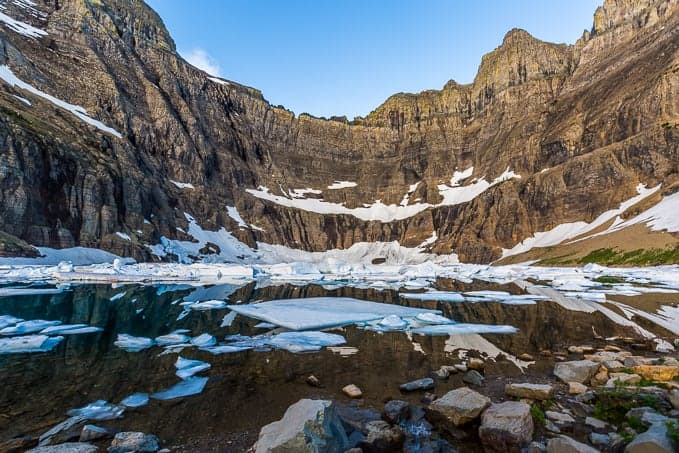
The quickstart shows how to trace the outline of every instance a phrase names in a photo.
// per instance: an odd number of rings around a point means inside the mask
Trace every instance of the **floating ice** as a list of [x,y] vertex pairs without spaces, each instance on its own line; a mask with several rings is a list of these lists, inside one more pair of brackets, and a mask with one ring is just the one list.
[[441,325],[450,324],[454,324],[454,321],[440,315],[433,313],[423,313],[416,316],[415,319],[423,323],[430,324],[443,324]]
[[216,309],[224,309],[229,305],[225,301],[215,300],[208,300],[210,301],[199,302],[191,304],[190,307],[193,310],[200,311],[204,311]]
[[51,337],[44,335],[29,335],[25,336],[4,338],[0,338],[0,354],[30,353],[37,352],[46,352],[50,351],[60,343],[64,339],[61,336]]
[[110,302],[111,300],[112,302],[120,299],[124,297],[126,293],[124,290],[123,292],[115,294],[115,295],[110,298]]
[[147,404],[149,400],[149,395],[146,393],[134,393],[123,399],[120,403],[121,405],[134,408],[143,406]]
[[214,355],[219,355],[219,354],[240,352],[248,350],[253,348],[251,346],[237,345],[239,346],[233,345],[218,345],[216,346],[204,347],[200,349],[206,351]]
[[58,294],[63,292],[65,290],[62,288],[30,288],[32,287],[24,288],[13,288],[0,288],[0,297],[22,296],[31,295],[45,295]]
[[71,325],[58,325],[45,328],[40,333],[44,335],[53,335],[57,334],[64,335],[71,335],[91,333],[102,331],[103,329],[99,327],[89,326],[85,324],[73,324]]
[[411,332],[416,334],[437,336],[440,335],[467,334],[477,334],[482,333],[493,334],[512,334],[518,331],[515,327],[507,325],[497,325],[475,324],[459,323],[461,324],[434,325],[411,329]]
[[166,400],[189,396],[201,393],[203,390],[208,380],[208,377],[198,377],[194,376],[184,380],[183,380],[174,386],[168,389],[151,395],[151,398],[162,400]]
[[83,407],[68,411],[67,415],[72,416],[81,416],[91,420],[107,420],[121,418],[125,409],[121,406],[115,405],[103,400],[98,400]]
[[441,313],[437,310],[427,310],[339,297],[318,297],[316,298],[277,300],[255,304],[231,305],[231,309],[240,314],[294,330],[303,330],[320,329],[351,324],[358,322],[365,322],[377,320],[393,315],[404,318],[417,316],[422,313]]
[[401,293],[400,297],[409,299],[425,301],[459,302],[464,302],[465,300],[464,296],[458,292],[452,292],[431,290],[433,291],[429,291],[420,293]]
[[275,328],[276,326],[275,324],[264,322],[260,322],[262,323],[259,323],[254,326],[255,328],[268,329]]
[[4,329],[5,327],[12,326],[18,323],[23,321],[23,319],[19,318],[9,315],[0,315],[0,329]]
[[326,346],[336,346],[344,344],[347,341],[340,335],[323,332],[309,331],[304,332],[284,332],[273,336],[266,342],[271,346],[278,349],[283,349],[295,353],[302,352],[317,351]]
[[114,343],[114,345],[129,352],[138,352],[145,349],[152,347],[155,343],[153,339],[148,338],[144,337],[135,337],[131,335],[125,334],[118,334],[117,339]]
[[234,311],[232,311],[225,315],[220,326],[221,327],[230,327],[235,319],[237,317],[238,313]]
[[176,375],[182,379],[185,380],[196,374],[211,368],[211,364],[197,360],[185,359],[181,357],[178,357],[175,363],[175,367],[177,368]]
[[216,338],[211,335],[205,333],[191,339],[191,344],[199,348],[208,347],[212,346],[216,344]]
[[19,322],[12,326],[6,327],[0,330],[0,335],[19,335],[37,332],[49,327],[59,325],[61,324],[61,321],[34,320],[25,321]]
[[177,344],[189,343],[191,340],[191,338],[183,333],[178,331],[176,331],[169,334],[159,336],[155,338],[155,343],[160,346],[179,345]]
[[396,330],[403,329],[409,324],[398,316],[394,315],[389,315],[378,322],[379,326],[386,329],[392,329]]

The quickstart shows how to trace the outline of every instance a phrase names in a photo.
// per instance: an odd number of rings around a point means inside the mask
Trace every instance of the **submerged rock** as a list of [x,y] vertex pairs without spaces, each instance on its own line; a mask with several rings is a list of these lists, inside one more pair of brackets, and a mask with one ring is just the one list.
[[557,363],[554,369],[554,373],[563,383],[575,382],[583,384],[587,384],[590,380],[598,371],[600,364],[589,360],[580,360],[578,361],[572,361]]
[[264,426],[261,430],[257,441],[253,448],[256,453],[275,452],[289,452],[342,453],[348,448],[349,444],[342,422],[337,415],[335,406],[331,401],[321,400],[302,399],[289,407],[281,419]]
[[424,378],[420,379],[405,383],[400,386],[400,390],[404,392],[411,392],[419,390],[428,390],[434,388],[434,380],[431,378]]
[[440,398],[431,403],[426,410],[427,415],[433,422],[442,421],[446,424],[456,427],[469,422],[477,418],[481,413],[485,409],[491,404],[491,400],[487,397],[467,387],[462,387],[449,392]]
[[159,440],[155,435],[142,433],[143,432],[120,432],[114,436],[114,438],[109,449],[109,453],[126,453],[130,452],[147,453],[155,453],[160,449]]
[[554,387],[548,384],[515,383],[510,383],[505,386],[505,393],[511,396],[536,400],[545,400],[551,398],[554,392]]
[[486,452],[519,452],[523,446],[529,443],[532,438],[534,427],[529,405],[522,402],[509,401],[498,404],[493,404],[483,412],[481,419],[481,425],[479,429],[479,436]]
[[92,444],[79,442],[69,442],[61,444],[50,446],[43,446],[39,447],[29,450],[29,453],[94,453],[98,451],[98,448]]

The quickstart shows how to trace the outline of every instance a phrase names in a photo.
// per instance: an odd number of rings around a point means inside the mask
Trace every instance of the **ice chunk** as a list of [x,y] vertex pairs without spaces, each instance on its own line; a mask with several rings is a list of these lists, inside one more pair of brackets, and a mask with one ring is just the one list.
[[28,321],[23,321],[16,324],[14,326],[6,327],[0,330],[0,335],[19,335],[31,333],[38,332],[48,327],[60,325],[61,321],[32,320]]
[[399,317],[395,315],[389,315],[378,322],[378,325],[382,328],[386,329],[390,329],[396,330],[403,329],[409,324]]
[[174,345],[185,343],[190,343],[191,338],[183,333],[178,331],[176,331],[169,334],[164,335],[156,337],[155,341],[159,346],[163,346]]
[[221,327],[230,327],[237,316],[239,314],[234,311],[232,311],[225,315],[220,326]]
[[438,291],[427,291],[429,292],[417,293],[401,293],[400,297],[409,299],[425,301],[432,301],[455,302],[464,302],[465,300],[464,296],[460,293],[456,292]]
[[155,343],[153,339],[148,338],[144,337],[135,337],[131,335],[125,334],[118,334],[117,339],[114,343],[114,345],[129,352],[138,352],[145,349],[152,347]]
[[434,336],[441,335],[466,334],[474,334],[485,333],[489,334],[493,333],[500,334],[512,334],[518,331],[515,327],[507,325],[468,324],[466,323],[462,323],[458,324],[434,325],[411,329],[411,332],[422,335],[430,335]]
[[162,400],[166,400],[189,396],[201,393],[203,390],[208,380],[208,377],[196,377],[194,376],[180,382],[174,386],[168,389],[151,395],[151,398]]
[[149,400],[149,395],[146,393],[133,393],[127,397],[122,400],[120,404],[125,406],[134,408],[143,406],[147,404]]
[[230,305],[231,310],[240,314],[294,330],[303,330],[320,329],[382,319],[388,316],[393,315],[405,318],[414,317],[422,313],[441,313],[437,310],[427,310],[339,297],[318,297],[316,298],[278,300],[254,304]]
[[124,411],[124,407],[112,404],[102,400],[98,400],[83,407],[68,411],[67,415],[72,416],[81,416],[91,420],[107,420],[121,418]]
[[177,367],[176,375],[182,379],[185,380],[194,375],[200,372],[210,369],[211,365],[208,363],[196,360],[185,359],[179,356],[175,364],[176,369]]
[[415,320],[428,324],[454,324],[454,321],[440,315],[432,313],[424,313],[416,316]]
[[191,344],[192,344],[199,348],[212,346],[216,344],[216,338],[211,335],[205,333],[191,339]]
[[35,352],[45,352],[50,351],[60,343],[64,339],[61,336],[51,337],[44,335],[30,335],[26,336],[5,338],[0,338],[0,354],[30,353]]
[[204,347],[199,349],[209,352],[214,355],[219,355],[219,354],[240,352],[248,350],[253,348],[251,346],[231,345],[216,345],[218,346]]
[[89,326],[85,324],[74,324],[70,325],[58,325],[45,328],[40,333],[44,335],[53,335],[57,334],[64,335],[70,335],[90,333],[102,331],[103,329],[99,327]]
[[309,331],[304,332],[284,332],[273,336],[266,342],[271,346],[278,349],[283,349],[295,353],[302,352],[317,351],[326,346],[337,346],[346,343],[345,339],[340,335],[323,332]]
[[8,288],[0,288],[0,297],[22,296],[31,295],[49,295],[62,293],[65,290],[62,288],[34,288],[30,287],[26,288],[14,288],[10,287]]
[[257,324],[254,327],[256,328],[269,329],[277,327],[274,324],[265,322],[262,322]]
[[0,329],[4,329],[6,327],[12,326],[18,323],[23,321],[23,319],[19,318],[9,315],[0,315]]
[[225,301],[215,300],[210,300],[208,301],[200,302],[191,304],[190,306],[191,310],[204,311],[215,309],[224,309],[229,305]]

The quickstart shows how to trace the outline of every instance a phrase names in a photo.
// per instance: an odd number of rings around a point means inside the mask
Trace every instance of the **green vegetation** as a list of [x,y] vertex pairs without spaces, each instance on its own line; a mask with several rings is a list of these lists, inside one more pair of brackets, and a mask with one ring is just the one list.
[[625,279],[619,277],[613,276],[604,275],[594,279],[594,281],[599,283],[606,284],[612,284],[625,283]]
[[[663,249],[638,249],[624,252],[615,249],[607,248],[598,249],[581,258],[572,258],[572,255],[567,255],[541,260],[536,264],[549,266],[560,265],[580,265],[590,263],[595,263],[604,265],[635,266],[651,265],[672,264],[679,264],[679,247]],[[620,283],[616,277],[606,276],[602,276],[598,281],[601,283]]]
[[542,409],[539,404],[535,403],[531,405],[530,412],[533,418],[537,425],[544,426],[546,420],[544,411]]
[[668,434],[669,436],[674,442],[679,443],[679,421],[673,420],[671,420],[665,423],[668,429]]
[[626,425],[631,427],[638,432],[640,431],[634,426],[635,420],[627,420],[626,415],[630,409],[637,407],[647,406],[657,410],[662,406],[655,395],[634,393],[617,388],[611,390],[603,391],[597,395],[597,400],[594,405],[592,416],[619,426]]

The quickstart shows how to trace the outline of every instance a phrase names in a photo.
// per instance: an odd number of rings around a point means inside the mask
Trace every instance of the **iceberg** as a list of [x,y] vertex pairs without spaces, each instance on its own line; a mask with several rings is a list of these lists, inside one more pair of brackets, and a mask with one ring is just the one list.
[[60,294],[65,290],[62,288],[14,288],[10,287],[8,288],[0,288],[0,297],[22,296],[31,295],[35,296],[40,295],[47,295]]
[[450,319],[434,313],[424,313],[416,316],[415,319],[421,323],[432,324],[454,324],[455,322]]
[[177,370],[176,375],[182,379],[185,380],[198,373],[207,370],[211,368],[211,364],[197,360],[185,359],[179,356],[175,364]]
[[207,301],[194,303],[190,305],[191,310],[204,311],[216,309],[224,309],[229,305],[225,301],[215,300],[209,300]]
[[107,420],[121,418],[125,409],[121,406],[115,405],[103,400],[98,400],[80,408],[70,410],[67,414],[72,417],[75,416],[80,416],[92,420]]
[[4,338],[0,338],[0,354],[15,354],[22,353],[45,352],[51,351],[55,347],[64,339],[61,336],[51,337],[44,335],[29,335],[25,336]]
[[482,333],[491,334],[512,334],[518,331],[515,327],[507,325],[470,324],[466,323],[462,323],[458,324],[434,325],[411,329],[411,332],[416,334],[436,336],[443,335],[466,334],[478,334]]
[[271,346],[278,349],[283,349],[293,353],[317,351],[326,346],[338,346],[346,343],[346,340],[340,335],[323,332],[311,331],[305,332],[284,332],[273,336],[266,342]]
[[90,333],[98,332],[104,330],[99,327],[89,326],[85,324],[67,324],[65,325],[59,325],[48,327],[39,332],[40,334],[47,335],[70,335]]
[[18,323],[23,321],[23,319],[19,318],[9,315],[0,315],[0,329],[4,329],[5,327],[12,326]]
[[340,297],[318,297],[314,298],[277,300],[253,304],[233,305],[229,306],[233,311],[246,316],[293,330],[306,330],[321,329],[377,320],[393,315],[403,318],[415,317],[423,313],[433,313],[440,314],[439,310],[428,310]]
[[133,393],[121,401],[120,404],[124,406],[134,408],[143,406],[147,404],[149,400],[149,395],[146,393]]
[[155,343],[153,339],[148,338],[144,337],[135,337],[131,335],[125,334],[118,334],[117,339],[114,343],[114,345],[129,352],[138,352],[145,349],[152,347]]
[[155,338],[155,343],[160,346],[165,346],[181,344],[190,342],[191,338],[184,334],[179,331],[176,331],[169,334],[159,336]]
[[194,395],[202,392],[208,380],[208,377],[194,377],[196,376],[183,380],[169,389],[156,393],[152,394],[151,398],[162,400],[166,400],[184,397]]
[[205,333],[191,339],[191,344],[199,348],[214,346],[216,343],[216,338],[211,335]]
[[230,345],[218,345],[214,346],[199,348],[202,350],[210,353],[216,355],[227,353],[231,353],[240,352],[252,349],[252,346]]
[[38,332],[48,327],[60,325],[61,321],[32,320],[31,320],[19,322],[13,326],[7,327],[0,330],[0,335],[19,335]]
[[401,293],[400,297],[408,299],[424,301],[431,301],[454,302],[464,302],[465,300],[464,296],[461,293],[457,292],[437,291],[433,290],[428,292],[416,293]]

